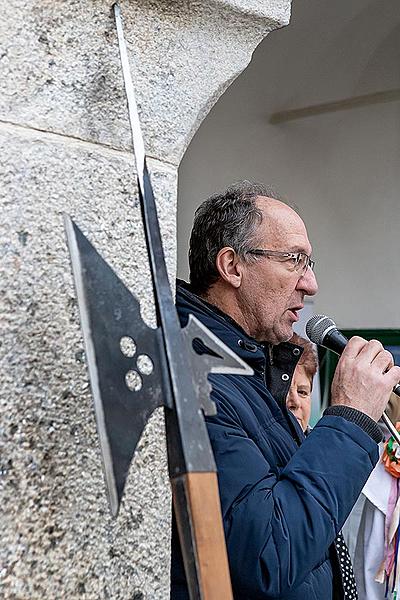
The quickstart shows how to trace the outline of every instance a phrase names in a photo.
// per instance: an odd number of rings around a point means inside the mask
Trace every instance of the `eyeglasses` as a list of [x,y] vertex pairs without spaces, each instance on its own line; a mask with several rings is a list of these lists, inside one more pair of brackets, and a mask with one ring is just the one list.
[[246,252],[256,256],[264,256],[269,257],[276,261],[288,263],[290,270],[298,272],[302,277],[309,267],[313,272],[315,264],[315,261],[310,258],[307,254],[300,252],[296,253],[261,249],[251,249]]

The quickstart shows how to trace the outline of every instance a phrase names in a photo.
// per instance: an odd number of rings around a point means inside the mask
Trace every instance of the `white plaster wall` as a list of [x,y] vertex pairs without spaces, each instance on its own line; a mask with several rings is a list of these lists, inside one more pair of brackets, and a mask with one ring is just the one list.
[[272,33],[259,47],[250,66],[218,102],[195,136],[180,166],[178,206],[178,270],[181,276],[187,276],[186,249],[193,211],[201,199],[235,181],[245,178],[274,184],[290,201],[297,204],[308,226],[317,264],[316,269],[321,290],[315,300],[316,311],[332,315],[341,327],[400,328],[400,102],[371,106],[274,125],[268,124],[269,116],[276,111],[400,87],[400,14],[397,1],[387,0],[383,11],[382,2],[355,0],[351,3],[310,0],[306,3],[297,0],[293,5],[292,20],[288,28]]

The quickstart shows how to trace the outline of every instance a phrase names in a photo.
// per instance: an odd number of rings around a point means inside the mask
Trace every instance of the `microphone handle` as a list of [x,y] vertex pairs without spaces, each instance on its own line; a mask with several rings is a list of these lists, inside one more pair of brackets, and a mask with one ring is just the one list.
[[384,411],[381,418],[384,422],[389,430],[391,434],[395,439],[400,446],[400,437],[399,432],[398,432],[393,424],[390,419]]

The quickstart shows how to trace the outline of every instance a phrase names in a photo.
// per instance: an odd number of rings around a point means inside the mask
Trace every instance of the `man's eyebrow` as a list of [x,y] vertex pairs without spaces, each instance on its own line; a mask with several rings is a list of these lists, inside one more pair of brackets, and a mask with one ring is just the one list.
[[[307,251],[305,250],[304,246],[292,246],[290,250],[288,250],[288,252],[297,253],[303,253],[308,255]],[[312,248],[309,255],[310,257],[312,253]]]

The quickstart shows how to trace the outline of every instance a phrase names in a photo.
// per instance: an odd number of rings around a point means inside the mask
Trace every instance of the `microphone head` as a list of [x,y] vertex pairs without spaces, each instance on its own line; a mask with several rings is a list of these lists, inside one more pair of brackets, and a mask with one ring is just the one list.
[[310,340],[317,345],[321,345],[327,333],[332,330],[337,328],[335,322],[330,318],[324,315],[315,315],[309,319],[306,325],[306,333]]

